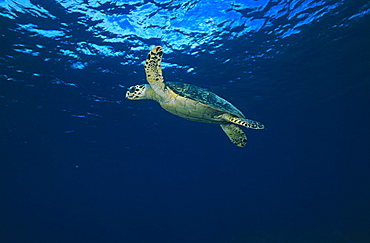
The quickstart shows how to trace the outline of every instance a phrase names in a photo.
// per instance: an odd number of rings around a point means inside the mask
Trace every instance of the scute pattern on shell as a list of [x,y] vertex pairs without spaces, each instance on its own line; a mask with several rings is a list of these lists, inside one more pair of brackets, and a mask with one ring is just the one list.
[[233,114],[235,116],[244,118],[244,115],[234,106],[229,102],[215,94],[211,92],[197,86],[189,84],[184,83],[172,82],[166,82],[165,84],[174,92],[179,95],[183,97],[188,98],[209,106],[218,110]]

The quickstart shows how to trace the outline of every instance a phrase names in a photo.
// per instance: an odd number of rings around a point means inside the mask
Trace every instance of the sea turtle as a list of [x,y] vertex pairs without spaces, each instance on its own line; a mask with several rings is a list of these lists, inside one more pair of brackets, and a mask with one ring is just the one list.
[[133,100],[149,99],[157,101],[164,109],[173,114],[192,121],[221,124],[220,126],[234,144],[240,147],[245,146],[247,140],[246,136],[242,130],[238,125],[253,129],[265,129],[262,123],[248,119],[234,106],[224,99],[211,92],[199,87],[189,84],[174,82],[164,82],[161,67],[161,61],[163,53],[162,47],[156,46],[147,54],[146,62],[144,66],[147,80],[149,84],[143,84],[131,86],[126,93],[126,98]]

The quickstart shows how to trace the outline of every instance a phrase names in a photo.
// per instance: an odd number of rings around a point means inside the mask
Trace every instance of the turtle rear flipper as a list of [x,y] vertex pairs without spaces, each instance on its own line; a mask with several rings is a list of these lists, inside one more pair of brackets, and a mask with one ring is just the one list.
[[240,147],[244,147],[246,145],[247,139],[246,135],[245,134],[240,127],[237,126],[233,124],[221,124],[220,126],[229,138],[231,142]]
[[239,125],[252,129],[264,129],[264,125],[261,123],[257,121],[252,120],[244,118],[236,117],[226,113],[224,114],[222,114],[221,117],[226,120],[235,124]]

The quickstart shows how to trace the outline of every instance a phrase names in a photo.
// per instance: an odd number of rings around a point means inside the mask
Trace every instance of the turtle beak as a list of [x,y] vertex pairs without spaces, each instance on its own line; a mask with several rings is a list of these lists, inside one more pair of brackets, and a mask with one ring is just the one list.
[[125,97],[129,99],[131,99],[133,95],[129,90],[126,92],[126,93]]
[[125,97],[129,99],[133,99],[134,97],[135,91],[135,87],[133,86],[129,88],[126,93]]

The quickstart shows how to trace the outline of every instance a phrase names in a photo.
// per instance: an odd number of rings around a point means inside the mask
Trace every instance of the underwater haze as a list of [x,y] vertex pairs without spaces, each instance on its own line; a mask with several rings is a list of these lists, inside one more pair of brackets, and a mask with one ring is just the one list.
[[[145,243],[149,242],[172,243],[271,243],[280,242],[365,243],[370,241],[370,2],[363,0],[188,0],[0,0],[0,243],[93,243],[104,242]],[[243,149],[232,144],[219,125],[193,122],[171,115],[152,100],[132,101],[124,97],[129,86],[146,83],[143,64],[149,51],[158,44],[163,47],[163,72],[165,81],[188,83],[210,90],[229,101],[244,113],[246,117],[264,123],[265,130],[242,129],[249,138]]]

